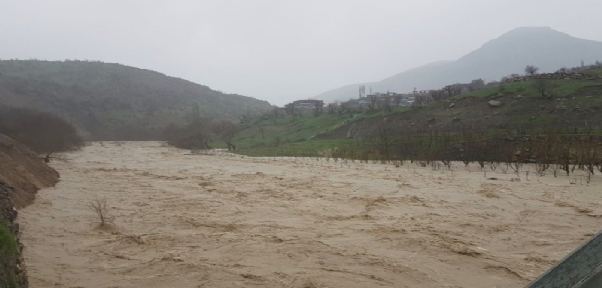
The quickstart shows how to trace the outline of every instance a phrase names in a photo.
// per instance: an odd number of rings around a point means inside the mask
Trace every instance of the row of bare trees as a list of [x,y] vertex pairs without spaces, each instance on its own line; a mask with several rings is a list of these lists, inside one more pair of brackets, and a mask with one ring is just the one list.
[[537,172],[543,174],[551,170],[556,177],[560,170],[569,175],[577,170],[586,171],[590,174],[602,173],[602,140],[601,131],[590,128],[533,130],[522,129],[494,132],[476,127],[466,127],[454,130],[444,129],[416,130],[397,128],[393,125],[381,123],[376,126],[373,134],[363,143],[361,151],[353,156],[361,160],[376,159],[383,161],[401,161],[406,160],[423,162],[427,164],[434,162],[441,162],[446,166],[452,161],[460,161],[467,165],[471,163],[477,163],[482,168],[488,167],[494,169],[501,164],[517,172],[526,163],[536,164]]

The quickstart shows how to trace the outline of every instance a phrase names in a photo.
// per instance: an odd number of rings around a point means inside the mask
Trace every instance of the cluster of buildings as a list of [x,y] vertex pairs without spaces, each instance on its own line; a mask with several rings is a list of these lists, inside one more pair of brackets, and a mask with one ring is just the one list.
[[[327,106],[332,107],[338,107],[343,106],[346,108],[355,110],[372,108],[379,109],[390,107],[410,106],[417,102],[425,102],[425,99],[432,99],[432,91],[415,91],[412,93],[395,93],[391,92],[383,93],[375,93],[363,96],[343,102],[338,101]],[[285,109],[291,112],[303,110],[320,109],[325,106],[324,101],[322,100],[306,99],[308,100],[298,100],[285,105]]]
[[318,109],[324,106],[324,102],[325,101],[321,100],[307,99],[309,100],[298,100],[288,104],[294,106],[294,109],[313,109],[318,108]]
[[[395,107],[418,105],[424,104],[435,101],[443,100],[459,94],[467,93],[484,88],[488,86],[483,79],[477,79],[467,83],[459,83],[446,86],[439,90],[420,90],[414,89],[414,91],[409,93],[396,93],[392,92],[380,93],[379,92],[373,93],[371,87],[368,95],[366,92],[366,86],[359,86],[359,98],[352,99],[345,102],[336,102],[328,105],[329,109],[336,107],[340,107],[355,110],[374,109],[387,109]],[[297,109],[321,109],[324,105],[323,100],[300,100],[287,104],[288,108],[292,110]]]
[[417,101],[421,102],[423,98],[431,98],[432,91],[428,91],[415,91],[412,93],[396,93],[392,92],[382,93],[376,93],[368,95],[337,104],[337,105],[345,105],[351,109],[362,108],[369,108],[374,104],[375,108],[392,107],[411,106]]

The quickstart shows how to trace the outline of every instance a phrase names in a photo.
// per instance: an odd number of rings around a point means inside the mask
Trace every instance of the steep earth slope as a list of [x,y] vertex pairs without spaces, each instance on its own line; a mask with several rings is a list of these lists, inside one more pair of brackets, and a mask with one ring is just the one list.
[[28,148],[6,136],[0,134],[0,287],[21,288],[28,287],[28,280],[22,254],[23,247],[20,242],[20,236],[19,225],[15,222],[17,215],[17,208],[23,207],[31,203],[38,189],[53,186],[58,180],[58,174],[55,170],[44,164],[38,156]]
[[35,153],[25,146],[4,135],[0,134],[0,183],[4,183],[13,188],[9,190],[9,195],[17,208],[23,207],[31,203],[35,197],[35,193],[42,188],[50,187],[57,183],[60,175],[53,169],[44,163]]

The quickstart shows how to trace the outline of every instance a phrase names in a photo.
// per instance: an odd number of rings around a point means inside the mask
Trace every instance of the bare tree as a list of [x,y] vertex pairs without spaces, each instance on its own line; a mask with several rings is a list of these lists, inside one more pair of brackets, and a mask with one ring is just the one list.
[[374,145],[379,155],[383,158],[380,160],[390,160],[390,155],[394,140],[394,133],[393,129],[392,124],[386,122],[386,120],[377,125],[375,133],[374,141]]
[[538,91],[540,92],[541,96],[545,98],[547,92],[550,87],[550,84],[548,80],[546,79],[536,79],[534,83],[534,88]]
[[96,214],[100,222],[100,227],[104,227],[113,223],[115,217],[111,215],[110,211],[110,207],[109,207],[107,198],[103,197],[96,196],[91,200],[90,200],[87,206],[88,209]]
[[525,67],[525,74],[531,76],[536,75],[539,70],[539,68],[535,66],[531,65]]
[[236,125],[228,121],[220,121],[222,122],[215,123],[212,128],[213,128],[213,133],[226,143],[227,146],[229,151],[235,151],[236,149],[235,145],[233,143],[233,139],[237,131],[237,129]]

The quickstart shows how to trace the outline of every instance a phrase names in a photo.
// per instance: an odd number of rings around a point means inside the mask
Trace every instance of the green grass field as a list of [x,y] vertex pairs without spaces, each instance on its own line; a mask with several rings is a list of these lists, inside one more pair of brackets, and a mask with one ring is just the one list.
[[[247,150],[255,148],[260,148],[262,149],[283,146],[294,146],[294,144],[306,141],[321,133],[327,132],[349,121],[354,116],[350,115],[327,114],[325,113],[317,117],[308,112],[298,116],[286,115],[264,120],[260,119],[256,121],[251,125],[247,125],[242,131],[237,134],[234,140],[238,150]],[[224,147],[222,143],[217,142],[212,146],[219,147]]]
[[[234,141],[238,153],[251,156],[318,156],[323,151],[344,145],[357,144],[358,140],[348,139],[324,140],[313,139],[316,135],[329,132],[343,125],[356,121],[371,118],[381,118],[393,114],[408,111],[411,107],[400,107],[389,110],[372,113],[346,114],[340,115],[336,113],[330,114],[325,112],[317,117],[308,111],[299,116],[283,115],[269,119],[256,119],[252,125],[248,125],[234,137]],[[217,148],[226,148],[225,142],[214,141],[211,146]]]

